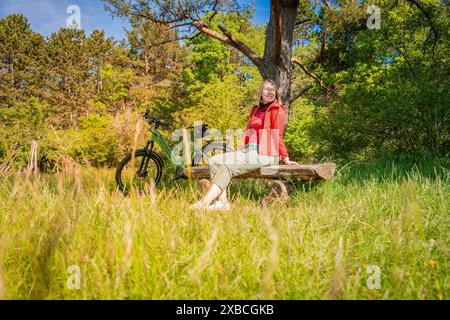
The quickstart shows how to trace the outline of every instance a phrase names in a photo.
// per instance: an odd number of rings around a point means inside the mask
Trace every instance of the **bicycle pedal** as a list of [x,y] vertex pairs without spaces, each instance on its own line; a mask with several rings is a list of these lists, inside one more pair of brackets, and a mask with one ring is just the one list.
[[183,174],[181,175],[179,175],[173,178],[174,181],[180,179],[187,179],[187,176]]

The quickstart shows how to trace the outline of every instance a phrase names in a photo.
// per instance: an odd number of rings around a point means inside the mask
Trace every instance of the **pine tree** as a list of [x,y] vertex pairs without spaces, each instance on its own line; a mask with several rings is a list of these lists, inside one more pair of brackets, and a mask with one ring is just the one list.
[[89,44],[83,30],[69,29],[60,29],[59,31],[51,35],[46,48],[46,62],[45,99],[49,101],[53,108],[53,113],[51,121],[56,126],[65,128],[66,127],[75,125],[78,117],[89,112],[89,107],[88,103],[90,99],[95,99],[96,88],[95,75],[92,71],[91,64],[93,60],[89,48]]
[[0,107],[11,107],[16,101],[23,101],[32,96],[40,96],[42,92],[42,87],[43,71],[42,60],[44,53],[45,42],[43,37],[39,34],[32,31],[27,19],[25,16],[18,14],[12,14],[0,20]]

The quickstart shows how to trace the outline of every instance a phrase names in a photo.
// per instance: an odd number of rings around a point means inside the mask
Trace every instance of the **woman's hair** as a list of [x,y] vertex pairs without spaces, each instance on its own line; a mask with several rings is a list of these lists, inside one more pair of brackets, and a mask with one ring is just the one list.
[[273,80],[267,79],[265,81],[264,79],[260,87],[259,92],[258,98],[259,100],[259,105],[262,105],[263,103],[262,95],[265,84],[270,84],[274,86],[275,90],[275,101],[280,104],[282,104],[281,96],[279,92],[278,88],[276,84]]

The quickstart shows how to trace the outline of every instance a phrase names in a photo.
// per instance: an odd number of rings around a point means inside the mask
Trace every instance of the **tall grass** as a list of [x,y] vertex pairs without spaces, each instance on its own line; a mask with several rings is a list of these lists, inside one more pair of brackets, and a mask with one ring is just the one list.
[[[67,174],[34,176],[21,173],[0,178],[0,298],[13,299],[407,299],[450,299],[450,257],[449,164],[447,159],[412,164],[405,162],[380,161],[372,164],[341,166],[333,180],[322,183],[296,184],[296,191],[287,202],[274,201],[268,204],[262,199],[268,188],[263,182],[248,180],[234,181],[231,187],[233,210],[229,212],[190,211],[187,206],[200,196],[196,182],[164,180],[161,186],[145,195],[134,193],[125,197],[116,193],[112,170],[86,168],[72,175]],[[73,275],[69,266],[78,266],[80,271],[80,289],[71,289],[68,283]],[[370,279],[369,265],[379,267],[379,288],[367,286]]]

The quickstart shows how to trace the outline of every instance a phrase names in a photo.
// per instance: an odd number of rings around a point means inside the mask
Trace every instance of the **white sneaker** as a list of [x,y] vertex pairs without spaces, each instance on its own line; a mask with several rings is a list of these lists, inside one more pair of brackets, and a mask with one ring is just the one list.
[[220,201],[218,201],[208,207],[209,210],[226,211],[232,210],[231,209],[231,204],[228,202],[225,203]]

